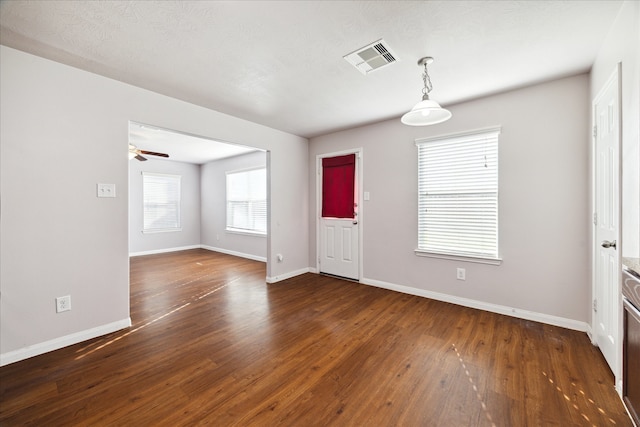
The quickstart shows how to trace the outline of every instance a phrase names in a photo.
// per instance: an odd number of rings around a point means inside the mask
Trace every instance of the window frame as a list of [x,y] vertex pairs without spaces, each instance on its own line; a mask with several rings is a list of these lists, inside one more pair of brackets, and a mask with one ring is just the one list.
[[[417,200],[418,204],[417,209],[418,218],[417,229],[418,244],[415,250],[415,255],[435,258],[455,260],[495,265],[501,264],[502,260],[499,241],[499,151],[501,127],[494,127],[430,138],[415,139],[415,143],[418,149],[417,158],[418,177]],[[460,190],[458,195],[469,196],[473,193],[480,194],[491,194],[495,199],[495,216],[491,217],[495,219],[495,251],[488,253],[447,249],[438,249],[435,244],[427,248],[426,241],[426,215],[421,215],[421,210],[427,202],[420,199],[426,198],[426,189],[423,181],[427,179],[424,164],[426,154],[421,153],[421,147],[425,147],[430,144],[455,143],[482,143],[489,140],[495,141],[495,148],[488,153],[496,157],[490,160],[495,162],[495,174],[489,177],[495,181],[495,191],[480,191],[469,188]],[[456,197],[449,193],[452,199]],[[447,199],[445,194],[441,199]],[[451,226],[450,230],[456,228]]]
[[[250,168],[226,171],[225,174],[225,231],[229,233],[266,237],[268,230],[268,179],[267,170],[266,166],[258,166]],[[229,176],[232,175],[242,174],[260,170],[264,171],[265,190],[264,207],[264,222],[265,226],[264,231],[256,228],[247,228],[235,227],[230,224],[229,211]],[[257,202],[263,202],[260,198]],[[249,204],[252,200],[247,200]],[[255,224],[255,217],[253,221]]]
[[[181,204],[181,196],[182,190],[181,186],[182,182],[182,175],[160,173],[143,171],[141,172],[142,178],[142,223],[142,233],[149,234],[171,232],[177,232],[182,231]],[[146,220],[147,204],[145,196],[145,176],[154,177],[168,177],[177,180],[177,200],[171,202],[176,204],[177,218],[177,227],[146,228]]]

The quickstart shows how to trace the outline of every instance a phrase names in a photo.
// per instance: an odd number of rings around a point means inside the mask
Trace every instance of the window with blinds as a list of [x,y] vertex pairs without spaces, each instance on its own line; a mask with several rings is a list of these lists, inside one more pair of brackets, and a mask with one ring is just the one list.
[[498,140],[500,128],[445,137],[417,140],[418,152],[418,248],[416,253],[423,252],[451,256],[499,260],[498,241]]
[[258,234],[266,234],[267,228],[267,189],[266,168],[255,169],[235,172],[228,172],[226,176],[227,184],[227,217],[226,226],[228,231],[244,232]]
[[143,232],[177,231],[181,231],[180,209],[181,187],[181,176],[143,172]]

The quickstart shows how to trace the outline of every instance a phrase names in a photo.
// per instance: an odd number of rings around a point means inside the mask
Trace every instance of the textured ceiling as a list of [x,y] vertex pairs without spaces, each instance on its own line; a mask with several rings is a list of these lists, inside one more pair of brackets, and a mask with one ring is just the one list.
[[[432,98],[446,105],[546,80],[588,71],[620,7],[620,1],[225,1],[29,1],[3,0],[0,4],[0,43],[5,45],[294,134],[307,137],[403,115],[420,99],[422,80],[416,61],[425,55],[436,57],[429,69],[434,86]],[[344,60],[343,56],[381,38],[392,48],[399,61],[364,76]]]

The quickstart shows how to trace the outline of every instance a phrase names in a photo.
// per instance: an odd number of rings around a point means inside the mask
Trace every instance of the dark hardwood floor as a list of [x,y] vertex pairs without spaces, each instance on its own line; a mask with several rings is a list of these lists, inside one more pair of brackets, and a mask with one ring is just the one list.
[[308,273],[273,285],[265,285],[265,264],[202,250],[178,252],[131,259],[131,328],[0,368],[0,425],[167,426],[191,425],[250,426],[630,426],[631,422],[613,388],[613,377],[597,349],[590,344],[586,334]]

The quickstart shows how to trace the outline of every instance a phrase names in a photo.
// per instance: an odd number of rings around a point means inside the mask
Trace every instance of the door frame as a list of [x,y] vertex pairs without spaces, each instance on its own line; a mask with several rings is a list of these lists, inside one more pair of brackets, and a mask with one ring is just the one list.
[[621,190],[622,176],[621,172],[622,152],[622,112],[621,103],[622,87],[621,64],[617,63],[609,77],[598,89],[597,93],[591,102],[591,184],[591,307],[590,337],[592,344],[597,346],[597,319],[594,306],[597,295],[597,275],[596,267],[599,243],[596,238],[597,184],[597,156],[596,137],[597,120],[595,107],[605,91],[612,84],[616,84],[618,114],[616,126],[617,130],[617,153],[614,153],[618,161],[617,168],[613,175],[617,182],[618,193],[617,204],[617,216],[618,226],[616,232],[617,252],[617,263],[616,270],[618,274],[616,295],[620,296],[616,305],[612,308],[617,319],[616,342],[615,368],[612,369],[614,376],[614,386],[620,395],[622,391],[622,350],[623,328],[623,314],[620,284],[621,276],[621,218],[622,214],[621,203]]
[[358,214],[357,218],[358,224],[358,281],[362,282],[363,272],[363,220],[364,216],[363,195],[363,147],[321,154],[316,154],[316,257],[315,271],[320,274],[321,235],[322,199],[322,159],[327,158],[355,154],[356,158],[356,175],[358,206]]

